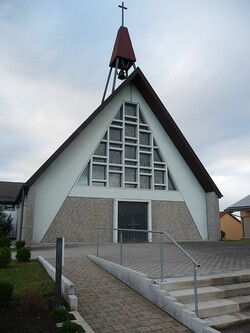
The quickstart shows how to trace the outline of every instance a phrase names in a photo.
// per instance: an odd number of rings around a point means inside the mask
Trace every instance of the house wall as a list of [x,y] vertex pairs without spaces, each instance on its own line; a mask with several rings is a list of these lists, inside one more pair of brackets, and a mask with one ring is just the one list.
[[219,213],[219,201],[217,196],[215,192],[209,192],[211,193],[206,193],[207,213],[208,227],[208,239],[212,241],[216,241],[220,240],[221,236],[220,222]]
[[[27,212],[27,220],[25,224],[26,229],[25,234],[28,239],[32,239],[32,243],[38,243],[42,241],[51,241],[55,231],[60,232],[59,223],[60,225],[59,217],[66,216],[70,220],[70,214],[77,214],[71,210],[68,216],[64,207],[74,206],[75,198],[85,198],[84,203],[87,198],[102,198],[106,204],[111,202],[109,199],[156,200],[168,202],[177,202],[185,204],[186,215],[190,214],[188,221],[192,220],[195,226],[195,239],[199,237],[204,240],[207,240],[209,236],[208,229],[208,206],[216,211],[217,205],[216,200],[208,200],[205,192],[162,127],[160,126],[158,121],[137,89],[132,85],[128,85],[117,95],[87,127],[60,155],[40,177],[35,184],[35,195],[32,194]],[[82,186],[76,184],[77,179],[81,173],[113,118],[118,111],[123,100],[139,103],[150,126],[153,134],[159,146],[177,187],[179,191],[142,190],[118,189]],[[215,225],[217,220],[215,221],[211,214],[210,222],[210,226]],[[64,230],[66,230],[66,218],[64,218]],[[213,236],[213,227],[211,227],[209,233]],[[88,239],[92,239],[90,235],[86,232]],[[102,215],[101,209],[99,214]],[[73,201],[69,201],[71,197]],[[176,219],[175,226],[177,226]],[[77,223],[75,227],[77,230]]]
[[244,226],[244,237],[250,238],[250,211],[241,211],[240,214],[241,212],[241,216]]
[[221,230],[225,232],[226,234],[225,239],[228,240],[240,240],[242,236],[242,232],[241,225],[240,221],[238,221],[233,217],[229,214],[224,214],[220,219],[220,224]]

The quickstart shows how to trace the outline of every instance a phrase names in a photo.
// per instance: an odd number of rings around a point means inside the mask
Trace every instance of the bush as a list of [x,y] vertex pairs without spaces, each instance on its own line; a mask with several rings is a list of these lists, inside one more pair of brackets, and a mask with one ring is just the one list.
[[221,231],[221,240],[224,240],[226,238],[226,234],[222,229]]
[[4,268],[8,267],[11,261],[11,253],[10,248],[6,247],[2,247],[4,248],[0,248],[0,268]]
[[4,212],[3,208],[0,207],[0,235],[2,235],[6,236],[11,232],[13,228],[12,221],[12,217]]
[[59,330],[60,333],[72,333],[85,332],[81,325],[77,324],[74,322],[69,321],[65,321],[62,325]]
[[25,248],[21,248],[17,250],[16,258],[18,261],[25,262],[29,261],[30,257],[31,257],[31,253],[29,249]]
[[4,235],[0,235],[0,248],[6,247],[10,247],[11,243],[10,239],[6,236]]
[[16,241],[16,245],[15,243],[16,249],[24,248],[26,244],[26,242],[24,241]]
[[56,308],[50,312],[50,318],[57,323],[66,321],[70,319],[70,315],[68,311],[62,306]]
[[9,304],[12,298],[13,290],[14,288],[12,284],[8,282],[0,282],[0,308],[2,308]]

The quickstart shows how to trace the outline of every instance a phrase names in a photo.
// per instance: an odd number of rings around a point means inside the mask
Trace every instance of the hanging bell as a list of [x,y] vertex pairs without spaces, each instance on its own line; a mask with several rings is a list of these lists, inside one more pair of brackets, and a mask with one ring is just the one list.
[[118,79],[123,80],[126,78],[125,70],[120,70],[120,72],[118,74]]

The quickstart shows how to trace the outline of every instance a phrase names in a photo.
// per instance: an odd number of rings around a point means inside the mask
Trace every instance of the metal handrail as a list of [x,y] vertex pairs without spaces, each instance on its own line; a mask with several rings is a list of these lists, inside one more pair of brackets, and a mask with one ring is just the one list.
[[193,264],[194,286],[194,294],[195,312],[198,317],[198,302],[197,281],[197,271],[196,269],[201,266],[200,265],[186,250],[182,247],[167,233],[163,231],[153,231],[137,229],[133,229],[113,228],[97,227],[97,257],[99,257],[99,230],[120,231],[121,231],[120,246],[120,265],[122,266],[123,259],[122,240],[122,232],[124,231],[135,232],[141,232],[155,234],[159,234],[161,235],[160,244],[160,255],[161,277],[161,281],[163,281],[163,241],[162,237],[163,235],[169,239]]

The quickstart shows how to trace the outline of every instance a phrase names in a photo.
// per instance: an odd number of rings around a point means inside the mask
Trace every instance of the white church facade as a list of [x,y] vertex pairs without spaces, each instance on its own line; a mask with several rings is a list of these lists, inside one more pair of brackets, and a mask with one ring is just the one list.
[[[17,229],[17,238],[25,239],[29,243],[54,243],[57,237],[64,237],[67,242],[94,242],[96,238],[96,227],[154,230],[166,231],[176,240],[220,240],[219,207],[218,200],[222,195],[168,112],[139,68],[135,68],[135,59],[127,28],[120,27],[110,63],[110,75],[112,67],[123,80],[121,85],[112,92],[91,115],[35,173],[24,185],[22,193],[19,197],[19,219]],[[151,236],[145,236],[144,241],[151,241]],[[134,71],[128,76],[128,69],[133,67]],[[117,241],[115,234],[111,241]]]

